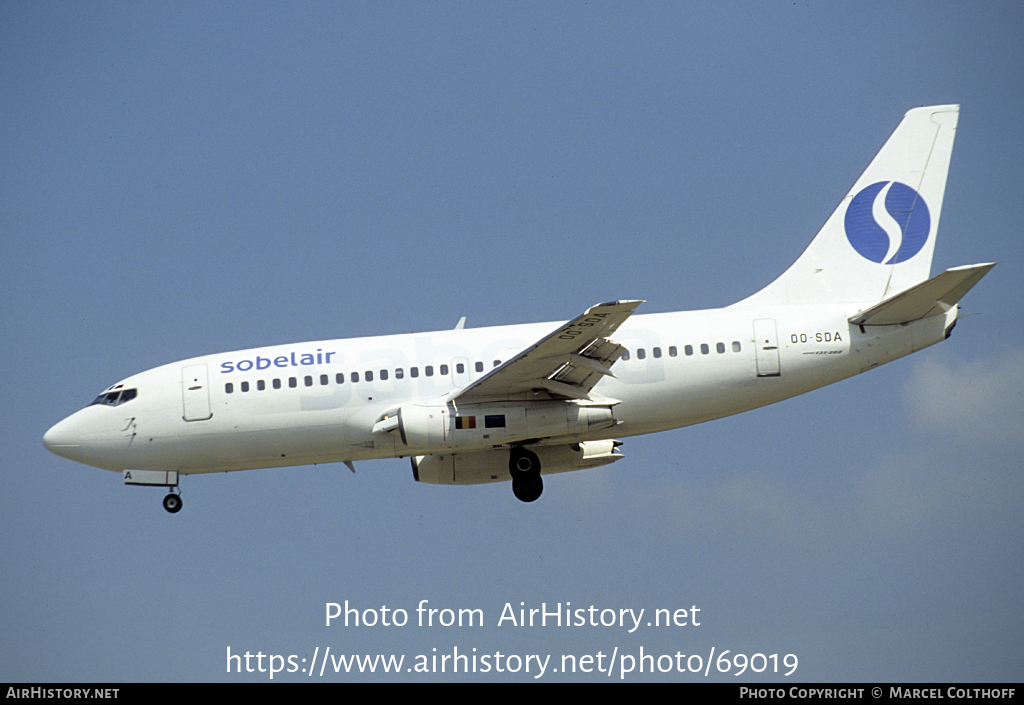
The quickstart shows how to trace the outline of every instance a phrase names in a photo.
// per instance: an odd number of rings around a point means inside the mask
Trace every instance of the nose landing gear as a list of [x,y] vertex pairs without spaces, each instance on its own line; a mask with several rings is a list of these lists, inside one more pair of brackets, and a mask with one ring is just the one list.
[[180,493],[174,493],[178,485],[178,471],[160,471],[127,469],[122,472],[125,485],[160,486],[167,487],[169,494],[164,497],[163,506],[171,514],[181,511],[182,503]]

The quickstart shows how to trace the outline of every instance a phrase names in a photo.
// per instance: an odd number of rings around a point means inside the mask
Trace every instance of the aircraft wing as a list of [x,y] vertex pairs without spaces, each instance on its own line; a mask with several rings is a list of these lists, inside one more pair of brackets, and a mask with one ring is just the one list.
[[447,400],[464,403],[510,399],[528,392],[546,392],[555,398],[590,399],[589,393],[601,378],[613,375],[610,368],[626,349],[608,337],[626,320],[643,301],[629,300],[604,303],[594,306],[473,383],[452,393]]

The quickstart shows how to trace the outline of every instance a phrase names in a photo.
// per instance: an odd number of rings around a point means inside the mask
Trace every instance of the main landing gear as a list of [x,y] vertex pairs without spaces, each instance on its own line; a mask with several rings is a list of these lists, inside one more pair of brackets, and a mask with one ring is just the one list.
[[509,470],[512,480],[512,487],[514,495],[523,502],[532,502],[539,498],[543,491],[543,483],[541,475],[541,465],[539,459],[535,453],[523,447],[515,447],[510,451]]

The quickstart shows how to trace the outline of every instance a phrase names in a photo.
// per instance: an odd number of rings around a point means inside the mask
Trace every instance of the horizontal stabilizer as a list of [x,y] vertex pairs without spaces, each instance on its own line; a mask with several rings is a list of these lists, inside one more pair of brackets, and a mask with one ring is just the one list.
[[942,315],[955,306],[960,299],[986,274],[994,267],[996,263],[986,263],[952,268],[936,276],[859,313],[849,319],[854,325],[892,325],[910,322],[931,316]]

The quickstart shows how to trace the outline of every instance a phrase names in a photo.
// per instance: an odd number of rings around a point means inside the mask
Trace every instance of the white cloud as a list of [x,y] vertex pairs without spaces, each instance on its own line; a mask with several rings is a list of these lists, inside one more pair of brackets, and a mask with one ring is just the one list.
[[999,357],[982,358],[968,363],[951,363],[931,356],[918,363],[904,389],[912,420],[920,428],[941,431],[949,437],[982,443],[1001,443],[1019,444],[1024,442],[1024,351],[1012,351]]
[[889,454],[863,470],[856,478],[849,499],[842,507],[849,525],[865,532],[898,535],[904,532],[930,528],[947,523],[955,517],[975,522],[984,516],[990,517],[1009,507],[1021,507],[1022,483],[1016,467],[987,462],[974,465],[944,454],[938,449],[918,449],[912,454]]

